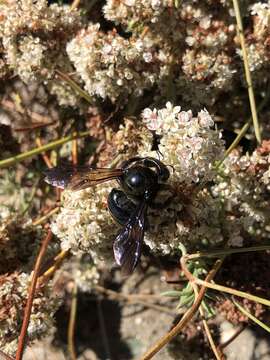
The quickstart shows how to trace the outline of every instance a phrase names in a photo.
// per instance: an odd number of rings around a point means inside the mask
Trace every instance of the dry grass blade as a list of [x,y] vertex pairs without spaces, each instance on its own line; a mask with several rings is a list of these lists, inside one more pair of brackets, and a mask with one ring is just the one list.
[[78,133],[76,136],[72,135],[62,138],[42,146],[20,154],[11,157],[0,161],[0,168],[11,166],[17,163],[27,159],[33,156],[38,155],[45,152],[56,148],[61,146],[66,143],[75,139],[85,137],[89,135],[89,131],[85,131],[85,132]]
[[[217,360],[223,360],[224,358],[224,356],[219,348],[216,346],[210,330],[206,320],[205,319],[205,312],[202,305],[200,305],[199,310],[200,314],[202,318],[203,325],[210,345],[213,352]],[[195,296],[198,297],[198,293],[199,293],[197,285],[193,282],[191,282]]]
[[[222,165],[222,164],[224,161],[233,150],[237,147],[241,140],[245,135],[247,131],[252,123],[252,116],[243,126],[240,130],[238,134],[229,147],[226,151],[224,157],[217,163],[216,168],[217,168]],[[259,105],[257,111],[258,109],[258,113],[262,111],[264,107],[268,104],[269,100],[270,90],[269,87],[264,98]]]
[[93,100],[88,93],[83,90],[79,85],[66,74],[58,70],[56,70],[56,73],[59,77],[61,79],[68,83],[73,90],[80,95],[80,97],[84,98],[89,104],[93,105],[94,101]]
[[[196,313],[198,310],[204,297],[205,293],[207,289],[203,285],[192,306],[183,316],[177,325],[168,333],[162,338],[146,353],[142,356],[140,360],[149,360],[157,353],[176,336],[177,336]],[[221,260],[217,260],[213,268],[206,277],[206,281],[211,281],[219,269],[222,263]]]
[[34,221],[33,221],[32,225],[35,226],[37,226],[43,223],[44,222],[50,217],[58,212],[60,208],[58,207],[56,207],[51,210],[45,215],[39,218]]
[[148,300],[157,300],[163,298],[159,295],[141,294],[127,294],[119,293],[110,289],[107,289],[99,285],[97,285],[93,288],[98,292],[114,300],[123,301],[127,302],[129,304],[139,304],[145,307],[150,308],[159,312],[163,312],[168,314],[174,316],[180,312],[176,311],[166,306],[162,305],[158,305],[151,302]]
[[60,267],[64,260],[70,256],[70,251],[68,250],[62,250],[54,259],[54,264],[50,267],[39,277],[37,286],[39,287],[45,284],[54,274]]
[[270,333],[270,327],[268,326],[258,319],[242,306],[236,301],[233,298],[232,300],[234,304],[242,313],[259,326],[265,330]]
[[236,17],[237,25],[237,31],[240,41],[243,57],[244,67],[245,71],[245,75],[248,88],[248,92],[252,117],[255,133],[256,138],[258,143],[261,143],[261,136],[258,119],[255,99],[252,82],[249,66],[247,50],[246,51],[245,41],[241,16],[238,0],[233,0],[233,4]]
[[196,259],[204,257],[211,258],[215,258],[227,255],[237,254],[250,252],[265,251],[270,250],[270,245],[263,245],[261,246],[245,247],[241,248],[223,249],[214,251],[210,251],[206,253],[202,252],[195,253],[193,254],[187,255],[187,259],[189,260]]
[[78,8],[80,4],[80,0],[74,0],[72,4],[70,9],[73,10],[77,8],[77,6]]
[[235,289],[220,285],[212,283],[206,280],[202,280],[196,277],[187,270],[186,263],[188,259],[188,256],[183,256],[181,259],[181,263],[182,267],[186,269],[185,274],[189,279],[191,281],[195,282],[196,284],[204,286],[208,288],[222,292],[228,293],[233,295],[247,299],[267,306],[270,307],[270,300],[253,295],[242,291],[235,290]]

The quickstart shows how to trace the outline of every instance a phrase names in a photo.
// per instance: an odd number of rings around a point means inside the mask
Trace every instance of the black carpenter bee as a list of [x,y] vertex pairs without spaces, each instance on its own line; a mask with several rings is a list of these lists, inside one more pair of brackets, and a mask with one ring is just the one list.
[[84,189],[94,185],[114,179],[118,181],[121,189],[112,188],[107,200],[108,208],[113,218],[123,227],[117,235],[113,245],[114,255],[117,264],[121,266],[123,273],[127,275],[133,272],[140,258],[146,223],[147,208],[150,207],[154,208],[158,206],[154,201],[157,194],[164,184],[168,179],[170,175],[168,168],[160,161],[151,157],[134,157],[122,163],[120,167],[116,169],[102,168],[94,169],[88,166],[73,166],[61,165],[46,171],[46,176],[45,181],[54,186],[62,188],[67,188],[74,191]]

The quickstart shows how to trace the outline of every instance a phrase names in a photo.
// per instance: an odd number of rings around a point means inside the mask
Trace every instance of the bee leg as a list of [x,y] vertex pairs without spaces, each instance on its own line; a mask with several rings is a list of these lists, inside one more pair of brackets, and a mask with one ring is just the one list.
[[167,207],[175,196],[176,194],[175,190],[169,185],[167,184],[160,184],[159,186],[159,190],[157,194],[157,198],[160,192],[168,192],[171,194],[167,196],[166,196],[165,200],[161,202],[161,201],[159,202],[155,201],[155,199],[149,203],[149,206],[153,209],[163,209]]
[[111,215],[116,222],[121,225],[125,225],[133,213],[136,209],[136,204],[133,203],[127,196],[124,192],[118,189],[113,188],[110,193],[107,200],[108,208],[111,214]]

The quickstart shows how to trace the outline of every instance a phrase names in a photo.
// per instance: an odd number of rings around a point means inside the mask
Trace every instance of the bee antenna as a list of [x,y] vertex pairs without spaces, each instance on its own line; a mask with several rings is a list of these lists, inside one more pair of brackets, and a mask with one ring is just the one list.
[[164,157],[160,150],[158,150],[160,149],[156,150],[158,156],[158,160],[161,161],[161,157],[164,158]]

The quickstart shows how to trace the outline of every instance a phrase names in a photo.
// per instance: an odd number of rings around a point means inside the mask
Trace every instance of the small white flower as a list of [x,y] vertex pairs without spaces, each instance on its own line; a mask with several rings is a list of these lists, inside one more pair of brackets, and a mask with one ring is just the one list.
[[212,127],[214,124],[214,122],[212,118],[207,111],[208,110],[202,110],[198,113],[198,117],[199,123],[202,127]]
[[150,63],[152,61],[153,57],[151,53],[149,52],[145,53],[143,53],[143,59],[146,61],[144,62]]

